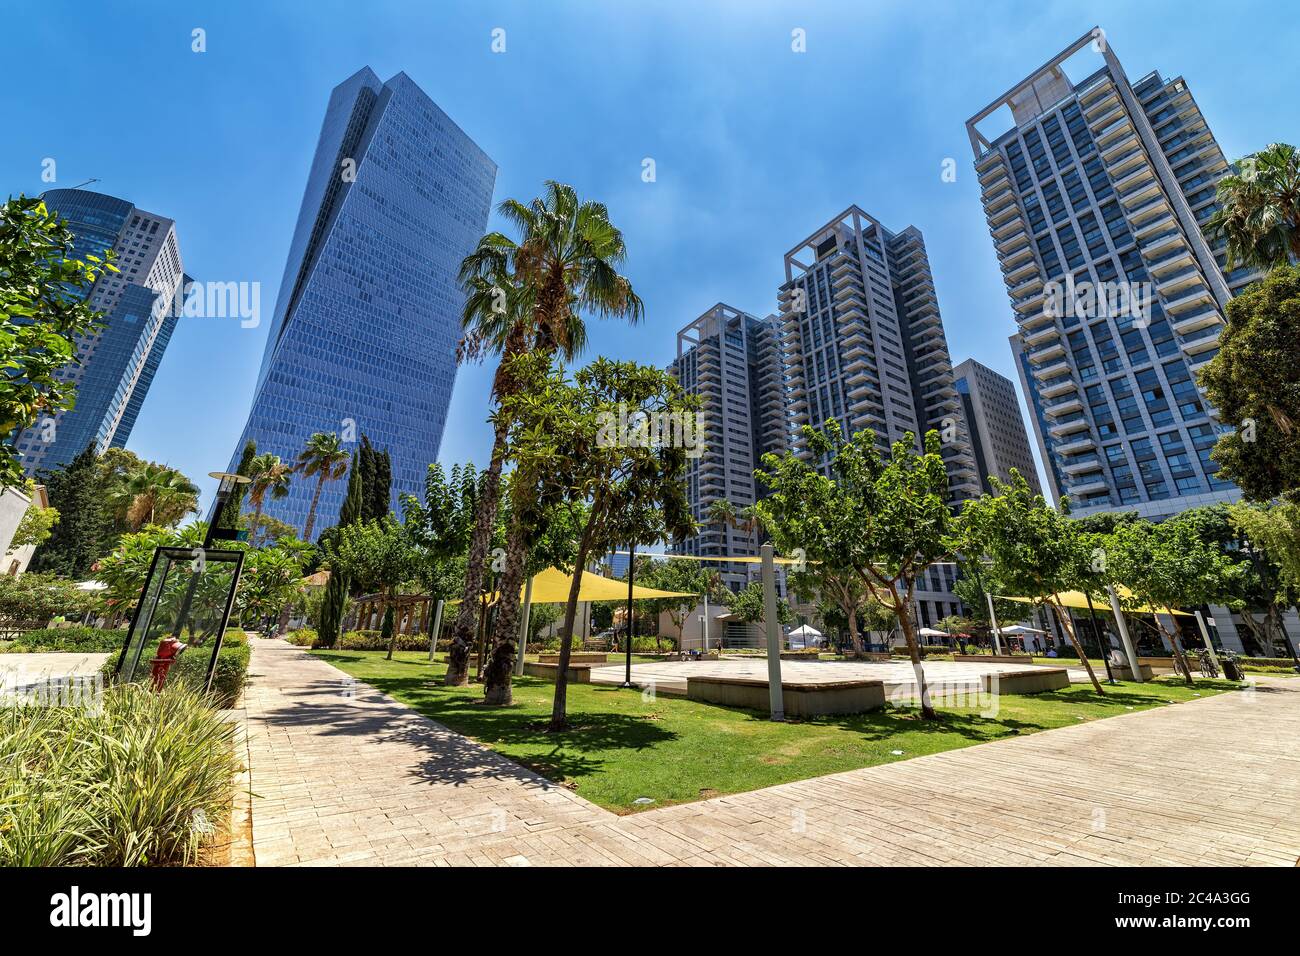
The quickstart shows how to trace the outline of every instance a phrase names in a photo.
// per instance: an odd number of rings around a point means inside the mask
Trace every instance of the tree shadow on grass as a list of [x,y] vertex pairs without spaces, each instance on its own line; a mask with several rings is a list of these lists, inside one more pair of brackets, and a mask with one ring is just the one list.
[[[600,756],[616,750],[646,752],[679,736],[645,717],[614,712],[570,711],[570,730],[548,734],[542,716],[520,703],[497,708],[484,705],[474,690],[441,686],[440,679],[425,672],[407,676],[351,678],[342,672],[337,681],[323,681],[284,692],[295,701],[292,707],[264,715],[269,726],[320,726],[322,735],[372,737],[378,742],[399,741],[426,751],[429,756],[411,771],[432,782],[460,783],[518,775],[520,764],[554,780],[567,780],[599,772],[607,761]],[[487,749],[492,745],[513,748],[533,746],[538,749],[508,757]],[[384,663],[416,666],[428,662],[396,661]],[[418,717],[426,717],[448,728],[433,727]],[[334,655],[334,662],[351,659]]]

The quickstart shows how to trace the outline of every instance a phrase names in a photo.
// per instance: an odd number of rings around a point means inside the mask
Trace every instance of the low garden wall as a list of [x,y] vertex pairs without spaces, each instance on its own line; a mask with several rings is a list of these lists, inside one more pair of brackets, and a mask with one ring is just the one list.
[[1064,668],[1035,667],[1027,670],[981,675],[981,691],[986,694],[1013,695],[1039,693],[1063,689],[1070,685],[1068,671]]
[[[883,707],[885,703],[884,685],[882,680],[859,680],[819,683],[781,683],[785,715],[799,717],[861,713]],[[704,676],[698,677],[687,677],[687,698],[697,701],[770,712],[769,684],[761,679]]]
[[1032,663],[1033,659],[1031,655],[961,654],[953,654],[953,660],[959,662],[982,663],[1012,663],[1028,665]]
[[[552,682],[556,681],[559,670],[559,664],[524,661],[523,670],[525,675],[539,678]],[[590,676],[591,664],[571,664],[566,671],[566,680],[570,683],[590,683]]]
[[[608,663],[609,654],[598,652],[576,652],[571,652],[569,662],[571,664],[603,664]],[[559,664],[561,654],[557,653],[542,653],[538,656],[541,664]]]

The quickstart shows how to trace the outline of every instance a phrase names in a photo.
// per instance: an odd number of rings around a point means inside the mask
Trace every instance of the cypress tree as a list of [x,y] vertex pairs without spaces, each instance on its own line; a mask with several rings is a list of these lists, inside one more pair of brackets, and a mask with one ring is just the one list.
[[[337,642],[350,583],[341,573],[332,570],[326,588],[321,608],[318,632],[324,646],[331,647]],[[341,508],[337,527],[344,527],[360,520],[362,505],[362,478],[358,454],[354,452],[350,467],[347,494]],[[322,537],[333,537],[327,531]]]
[[[242,509],[242,505],[249,486],[241,483],[236,485],[217,519],[217,527],[234,529],[238,527],[238,520]],[[245,476],[249,476],[251,460],[256,456],[256,442],[250,439],[244,447],[236,473]]]
[[102,545],[111,524],[111,518],[105,506],[97,455],[92,442],[85,450],[59,471],[42,471],[38,479],[45,485],[51,506],[57,509],[60,516],[49,537],[34,553],[31,570],[52,572],[68,577],[79,578],[88,574],[93,563],[101,556]]

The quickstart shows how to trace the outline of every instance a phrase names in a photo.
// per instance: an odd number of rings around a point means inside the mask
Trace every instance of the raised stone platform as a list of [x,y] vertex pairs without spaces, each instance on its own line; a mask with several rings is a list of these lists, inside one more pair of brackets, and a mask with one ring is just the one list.
[[[547,681],[556,682],[559,671],[558,664],[525,661],[523,668],[525,675],[540,678]],[[570,664],[566,671],[566,680],[571,683],[591,683],[591,664]]]
[[[608,663],[609,654],[602,652],[576,652],[571,652],[569,665],[582,664],[603,664]],[[547,664],[558,664],[560,659],[560,653],[540,653],[539,658],[540,663]]]
[[[885,702],[884,682],[880,680],[842,680],[822,683],[802,682],[782,682],[783,706],[786,716],[807,717],[837,714],[856,714],[883,707]],[[687,680],[687,697],[692,700],[770,712],[769,688],[766,680],[740,677],[690,676]]]
[[956,662],[973,663],[998,663],[1032,665],[1033,661],[1031,655],[984,655],[954,654],[952,659]]
[[993,674],[985,674],[981,676],[981,692],[988,694],[1009,695],[1030,694],[1046,692],[1062,689],[1069,686],[1070,678],[1066,668],[1056,668],[1036,667],[1020,671],[1009,671]]

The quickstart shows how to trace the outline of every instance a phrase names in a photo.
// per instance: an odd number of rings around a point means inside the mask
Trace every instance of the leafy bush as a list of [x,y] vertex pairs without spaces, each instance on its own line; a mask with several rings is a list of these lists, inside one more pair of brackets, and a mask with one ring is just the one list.
[[0,575],[0,630],[29,629],[33,626],[42,627],[54,617],[81,617],[92,609],[96,600],[92,594],[77,589],[74,581],[51,574],[30,573],[19,576]]
[[285,639],[291,644],[301,647],[306,647],[310,648],[315,646],[319,640],[319,636],[317,631],[311,628],[301,628],[287,634]]
[[0,866],[126,866],[187,864],[195,862],[202,844],[229,809],[237,763],[233,748],[234,729],[188,687],[168,687],[161,695],[137,684],[108,687],[99,714],[90,709],[23,706],[0,709]]
[[[219,709],[227,709],[235,706],[246,683],[251,651],[246,644],[223,644],[216,661],[208,703]],[[179,657],[168,675],[167,686],[180,685],[200,692],[205,681],[212,648],[207,645],[187,648]],[[134,682],[147,684],[150,679],[150,670],[147,660],[143,659],[137,669]],[[117,664],[117,657],[110,657],[105,663],[102,671],[106,679],[112,677]]]
[[[339,649],[353,651],[388,650],[388,642],[379,631],[368,630],[348,632],[341,637],[338,645]],[[396,641],[396,649],[400,651],[412,651],[427,650],[429,646],[429,634],[398,634]]]
[[76,626],[78,627],[54,628],[27,631],[11,642],[0,644],[0,652],[27,653],[68,652],[120,652],[127,634],[127,629],[106,629]]

